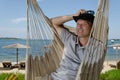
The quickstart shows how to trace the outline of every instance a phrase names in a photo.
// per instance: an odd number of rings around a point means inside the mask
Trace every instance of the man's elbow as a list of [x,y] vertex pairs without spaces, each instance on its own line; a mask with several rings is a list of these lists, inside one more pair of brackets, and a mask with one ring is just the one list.
[[56,20],[53,19],[55,18],[51,18],[50,20],[53,25],[57,25]]

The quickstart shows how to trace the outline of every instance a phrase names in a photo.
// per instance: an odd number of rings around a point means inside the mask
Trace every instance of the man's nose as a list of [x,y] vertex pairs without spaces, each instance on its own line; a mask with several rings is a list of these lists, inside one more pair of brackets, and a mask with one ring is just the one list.
[[77,28],[82,28],[82,25],[77,25]]

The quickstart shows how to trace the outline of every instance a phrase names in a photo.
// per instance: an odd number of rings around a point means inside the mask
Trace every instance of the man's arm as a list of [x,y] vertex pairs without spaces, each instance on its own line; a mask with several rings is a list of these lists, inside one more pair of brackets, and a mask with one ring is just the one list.
[[51,21],[54,27],[60,36],[60,32],[61,33],[63,27],[65,26],[63,25],[64,23],[69,21],[72,20],[73,20],[73,15],[67,15],[65,16],[61,16],[53,18],[51,18]]
[[66,21],[67,22],[71,20],[73,20],[73,16],[76,16],[81,15],[79,14],[86,12],[84,11],[86,10],[82,9],[80,10],[75,14],[68,15],[64,16],[54,17],[56,18],[51,18],[51,21],[54,27],[60,36],[60,32],[61,34],[62,28],[65,26],[63,25]]

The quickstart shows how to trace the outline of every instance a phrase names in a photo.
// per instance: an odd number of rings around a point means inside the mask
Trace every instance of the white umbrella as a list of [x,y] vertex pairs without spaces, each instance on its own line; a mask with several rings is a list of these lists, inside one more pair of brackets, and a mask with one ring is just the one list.
[[3,46],[3,48],[16,48],[16,61],[18,65],[18,48],[31,48],[29,46],[17,43],[16,44],[6,45],[8,46]]

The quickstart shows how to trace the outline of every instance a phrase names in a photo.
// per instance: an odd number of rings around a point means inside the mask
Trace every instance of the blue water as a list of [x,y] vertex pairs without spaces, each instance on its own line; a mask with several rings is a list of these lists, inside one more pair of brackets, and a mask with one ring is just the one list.
[[[2,47],[4,46],[17,43],[26,44],[26,40],[16,39],[18,40],[12,39],[8,39],[10,40],[4,39],[0,39],[0,61],[15,61],[16,59],[16,49],[12,49],[4,48]],[[19,57],[19,60],[25,60],[25,54],[26,56],[25,52],[26,54],[26,49],[19,49],[18,51],[19,55],[18,53]]]
[[[0,39],[0,62],[5,61],[11,61],[15,62],[16,60],[16,49],[15,49],[1,48],[4,46],[17,43],[24,44],[26,44],[26,40],[22,39]],[[116,60],[116,50],[111,47],[108,47],[106,58],[106,60]],[[26,49],[19,49],[18,52],[18,60],[20,61],[24,61],[26,56]],[[119,43],[120,43],[120,40],[118,39],[117,39],[113,41],[112,40],[108,40],[108,45]],[[40,45],[42,46],[40,48],[39,46],[39,50],[41,50],[41,52],[39,53],[35,52],[34,53],[43,55],[41,53],[43,53],[43,50],[42,45],[44,44],[38,44],[38,42],[33,44],[37,45],[35,44]],[[120,50],[118,50],[119,56],[120,59]],[[51,42],[47,41],[49,45],[49,43]],[[34,48],[35,47],[31,48],[34,49]]]
[[[106,60],[116,60],[116,49],[113,49],[113,47],[108,47],[107,49]],[[120,39],[116,39],[112,40],[108,40],[108,46],[115,44],[120,44]],[[118,50],[118,58],[120,61],[120,50]]]

